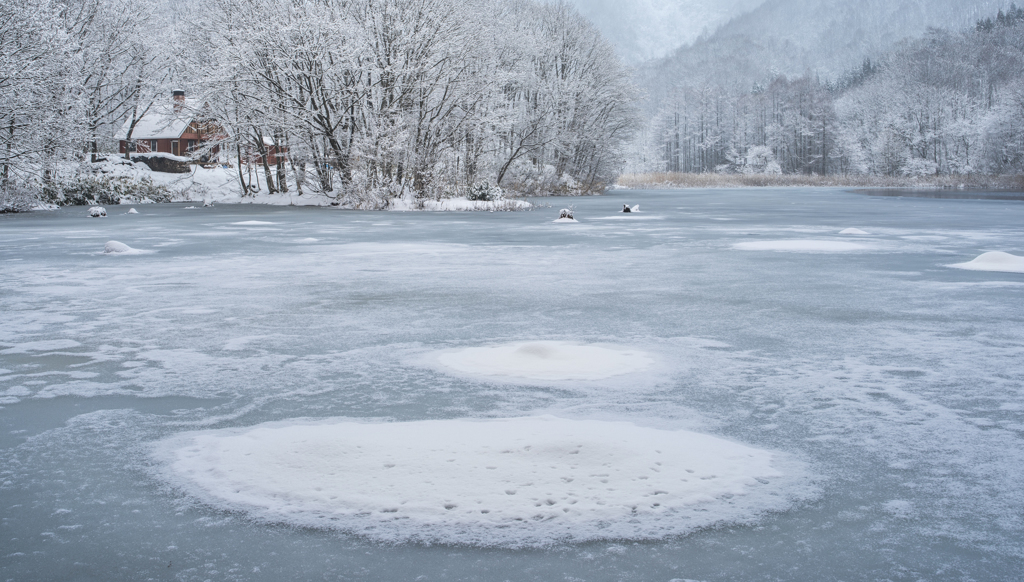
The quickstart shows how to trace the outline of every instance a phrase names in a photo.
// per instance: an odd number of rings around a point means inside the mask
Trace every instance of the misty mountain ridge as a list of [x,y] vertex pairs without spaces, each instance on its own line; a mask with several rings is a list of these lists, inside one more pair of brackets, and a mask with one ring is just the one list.
[[703,34],[707,34],[736,17],[757,8],[765,0],[637,0],[629,2],[614,0],[571,0],[581,14],[591,20],[608,40],[615,46],[617,52],[625,63],[638,63],[664,57],[680,47],[694,42]]
[[781,74],[791,76],[812,72],[825,79],[835,79],[859,65],[864,59],[882,56],[902,40],[920,37],[930,28],[962,29],[973,25],[976,21],[993,15],[1007,4],[999,0],[861,0],[857,2],[842,0],[767,0],[755,8],[732,19],[710,34],[701,37],[661,59],[646,63],[639,72],[643,84],[651,89],[666,82],[670,84],[697,79],[720,82],[756,80]]

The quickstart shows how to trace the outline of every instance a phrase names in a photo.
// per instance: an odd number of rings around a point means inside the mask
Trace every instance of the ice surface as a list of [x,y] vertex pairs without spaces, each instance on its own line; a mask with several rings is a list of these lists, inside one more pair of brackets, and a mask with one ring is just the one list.
[[653,539],[682,534],[720,522],[749,522],[766,511],[785,509],[795,497],[810,493],[799,465],[776,453],[693,432],[658,430],[621,422],[574,420],[546,416],[483,421],[439,420],[398,423],[368,423],[345,421],[272,425],[180,435],[159,443],[156,455],[169,465],[168,475],[177,484],[210,505],[247,512],[263,520],[348,531],[380,540],[519,547],[603,539]]
[[839,232],[839,234],[844,235],[868,235],[869,233],[857,228],[848,228]]
[[1024,273],[1024,257],[998,251],[994,251],[984,253],[973,260],[968,262],[948,265],[950,267],[969,270],[1016,273]]
[[483,347],[475,347],[440,353],[436,360],[444,366],[463,373],[513,379],[552,380],[598,380],[640,371],[654,363],[652,357],[642,351],[621,347],[577,344],[571,342],[535,341]]
[[274,225],[278,223],[264,221],[250,220],[250,221],[233,222],[232,225],[239,226],[257,226]]
[[864,250],[870,248],[865,245],[840,241],[818,240],[776,240],[772,241],[759,241],[738,243],[733,245],[735,249],[753,251],[813,252],[820,252],[825,253]]
[[[540,213],[375,213],[318,208],[219,204],[200,213],[180,211],[187,204],[148,204],[142,216],[86,221],[86,207],[0,216],[0,520],[0,580],[112,580],[253,581],[362,579],[545,582],[553,580],[899,580],[1019,582],[1024,550],[1024,408],[1022,275],[945,268],[993,249],[1024,256],[1024,206],[1022,202],[869,197],[834,189],[622,191],[572,199],[583,225],[551,225],[565,199],[539,200]],[[300,418],[343,419],[367,423],[534,417],[545,414],[707,434],[802,460],[821,484],[821,496],[741,526],[708,527],[687,536],[640,543],[612,540],[525,551],[378,543],[337,531],[278,526],[174,492],[144,450],[181,432],[295,425]],[[441,353],[544,341],[646,353],[653,362],[644,369],[595,380],[539,380],[456,370],[437,361]],[[734,243],[814,238],[860,244],[868,249],[833,255],[737,251]],[[161,252],[139,257],[116,257],[100,252],[108,239]],[[860,238],[837,234],[851,225],[873,234]],[[616,213],[628,201],[646,212],[632,215]],[[260,228],[230,225],[249,220],[278,223]]]

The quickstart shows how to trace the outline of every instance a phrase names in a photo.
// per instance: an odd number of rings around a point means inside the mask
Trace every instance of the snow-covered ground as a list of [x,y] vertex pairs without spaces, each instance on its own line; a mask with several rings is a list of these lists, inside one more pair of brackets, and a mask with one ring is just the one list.
[[[837,190],[619,192],[574,200],[577,225],[552,224],[562,203],[532,212],[420,213],[341,212],[323,208],[187,203],[108,206],[106,218],[90,218],[86,206],[0,217],[0,541],[0,579],[261,580],[358,578],[368,580],[1016,580],[1024,564],[1024,367],[1024,273],[949,268],[995,252],[1024,256],[1024,206],[1020,202],[869,197]],[[144,253],[104,252],[114,242]],[[619,212],[625,203],[644,209],[634,217]]]
[[[294,184],[289,184],[289,192],[270,194],[265,183],[262,168],[242,167],[246,180],[259,190],[243,196],[237,168],[224,165],[209,167],[192,165],[190,174],[177,174],[151,171],[142,163],[130,163],[118,158],[111,158],[107,161],[95,164],[98,171],[106,176],[128,177],[135,180],[149,179],[157,186],[164,186],[176,193],[181,193],[180,198],[207,204],[255,204],[285,206],[312,206],[327,207],[339,205],[339,197],[332,195],[313,192],[307,187],[300,196]],[[523,210],[531,207],[530,203],[522,199],[505,198],[491,201],[471,200],[464,197],[420,200],[407,196],[395,199],[388,209],[400,211],[424,210],[429,211],[482,211]],[[164,157],[186,160],[165,154]]]

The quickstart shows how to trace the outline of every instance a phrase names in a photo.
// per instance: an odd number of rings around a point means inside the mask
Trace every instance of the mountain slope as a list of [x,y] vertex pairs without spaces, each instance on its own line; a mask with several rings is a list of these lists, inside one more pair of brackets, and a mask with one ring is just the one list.
[[691,43],[706,31],[713,31],[732,18],[749,11],[760,5],[765,0],[634,0],[627,2],[619,0],[572,0],[581,13],[593,22],[607,39],[615,45],[618,53],[626,63],[636,63],[665,56],[681,46]]

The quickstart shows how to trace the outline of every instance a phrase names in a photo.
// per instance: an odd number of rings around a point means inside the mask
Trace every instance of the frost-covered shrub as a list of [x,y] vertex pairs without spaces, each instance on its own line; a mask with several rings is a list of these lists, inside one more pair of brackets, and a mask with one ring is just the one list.
[[134,203],[147,199],[157,202],[170,202],[174,198],[172,192],[165,186],[155,185],[150,178],[135,179],[127,176],[117,176],[80,174],[61,186],[60,193],[51,193],[49,201],[63,206],[74,205],[115,205],[123,202]]
[[487,182],[480,182],[473,185],[467,195],[467,199],[475,201],[494,201],[503,198],[503,194],[502,189]]
[[6,213],[25,212],[31,210],[38,202],[37,195],[29,188],[23,185],[14,182],[0,185],[0,213]]

